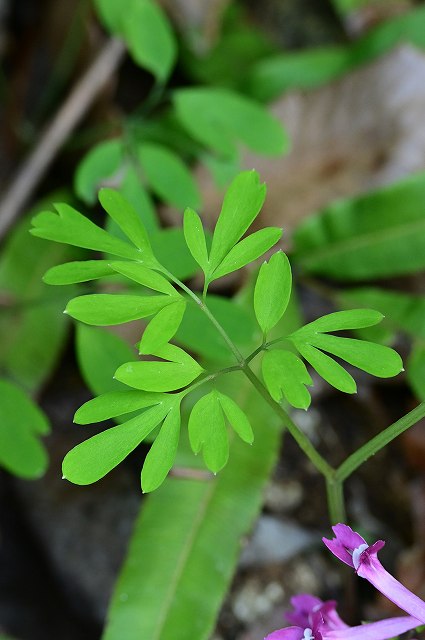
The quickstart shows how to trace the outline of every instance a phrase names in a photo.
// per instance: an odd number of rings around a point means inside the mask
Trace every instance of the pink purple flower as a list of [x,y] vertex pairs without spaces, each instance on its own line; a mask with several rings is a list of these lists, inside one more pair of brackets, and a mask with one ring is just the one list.
[[323,538],[323,542],[336,557],[353,568],[359,576],[365,578],[382,593],[399,607],[424,624],[425,620],[425,602],[406,588],[385,569],[377,557],[377,553],[386,543],[380,539],[372,545],[368,545],[364,538],[345,524],[337,524],[333,528],[336,537],[330,540]]

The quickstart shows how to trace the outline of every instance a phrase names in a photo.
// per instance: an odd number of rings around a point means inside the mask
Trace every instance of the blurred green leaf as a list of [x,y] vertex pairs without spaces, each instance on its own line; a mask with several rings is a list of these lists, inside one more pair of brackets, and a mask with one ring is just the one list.
[[191,447],[195,454],[199,453],[202,449],[203,458],[206,465],[213,473],[217,473],[226,465],[229,455],[229,445],[228,436],[223,413],[216,391],[214,390],[201,398],[194,406],[189,417],[188,428]]
[[261,267],[257,279],[254,292],[254,309],[257,320],[264,334],[267,334],[280,320],[285,312],[288,305],[291,294],[292,286],[292,280],[291,267],[288,259],[285,253],[279,251],[272,256],[267,264],[266,261]]
[[34,227],[30,232],[35,236],[62,243],[112,254],[121,257],[140,261],[141,253],[136,248],[106,232],[70,206],[64,203],[54,205],[59,215],[49,211],[44,211],[35,216],[32,221]]
[[154,314],[172,301],[171,297],[165,295],[143,296],[119,294],[88,294],[90,295],[79,296],[70,300],[65,310],[66,313],[75,319],[90,325],[107,326],[120,324],[147,317]]
[[417,343],[419,344],[414,345],[407,364],[407,378],[412,388],[417,396],[422,402],[425,401],[425,344],[422,342]]
[[47,419],[41,411],[26,395],[19,387],[5,380],[0,379],[0,466],[12,473],[27,479],[39,478],[46,470],[48,463],[47,453],[40,440],[40,436],[47,434],[50,430]]
[[76,171],[74,179],[74,188],[77,195],[83,201],[88,204],[94,205],[97,200],[97,193],[99,188],[107,179],[111,179],[118,171],[123,163],[123,148],[121,139],[114,139],[105,141],[91,148],[79,164]]
[[114,378],[115,370],[123,363],[132,360],[136,360],[136,353],[123,339],[111,332],[81,324],[76,326],[76,348],[79,367],[85,382],[92,392],[97,395],[112,391],[124,390],[126,388]]
[[138,148],[138,157],[145,176],[152,190],[161,200],[178,208],[183,209],[188,206],[198,209],[201,205],[201,195],[197,185],[190,171],[178,155],[163,145],[151,143],[143,143]]
[[183,228],[169,228],[158,231],[151,236],[151,243],[154,254],[159,262],[176,277],[182,280],[189,278],[196,274],[200,269],[190,253],[185,241]]
[[353,306],[366,305],[377,309],[385,316],[383,324],[387,327],[407,333],[413,337],[425,338],[425,325],[424,321],[425,313],[425,296],[412,295],[391,290],[387,290],[374,287],[363,287],[344,290],[337,293],[337,301],[343,306]]
[[259,213],[264,202],[266,194],[266,185],[260,182],[259,174],[253,170],[242,172],[235,178],[227,189],[219,216],[214,231],[209,259],[209,269],[207,279],[212,274],[229,252],[251,225]]
[[282,234],[282,229],[274,227],[269,227],[260,230],[248,236],[235,245],[212,274],[212,279],[216,279],[228,274],[239,269],[252,262],[261,256],[278,242]]
[[202,222],[198,214],[192,208],[186,208],[184,215],[184,235],[186,243],[193,257],[205,273],[208,267],[208,255],[205,234],[203,228]]
[[139,354],[150,354],[154,353],[173,338],[181,323],[185,311],[186,305],[185,300],[178,300],[159,311],[150,322],[144,331],[139,347]]
[[425,268],[425,218],[422,210],[425,197],[425,174],[419,174],[390,187],[350,200],[339,201],[328,207],[318,214],[307,219],[297,229],[294,235],[295,252],[294,257],[295,263],[306,272],[322,274],[340,280],[358,280],[400,275],[417,271]]
[[250,149],[259,153],[274,155],[280,154],[287,150],[289,144],[287,136],[278,120],[269,114],[264,107],[246,97],[227,89],[198,87],[178,90],[174,92],[173,97],[177,116],[180,122],[191,135],[202,144],[224,156],[231,156],[235,153],[237,143],[241,141]]
[[[187,309],[179,329],[176,334],[176,339],[180,344],[211,361],[225,364],[233,362],[233,357],[224,341],[197,304],[188,299]],[[220,323],[225,329],[231,339],[240,349],[248,351],[253,343],[259,342],[261,338],[255,322],[249,313],[236,302],[220,296],[211,295],[207,296],[207,306]]]
[[154,204],[144,185],[138,171],[138,166],[127,166],[123,179],[119,188],[120,192],[133,207],[149,235],[160,228]]
[[258,61],[247,74],[246,88],[250,96],[260,101],[268,102],[280,96],[289,90],[310,89],[320,86],[342,75],[353,66],[349,47],[330,46],[298,51],[292,51],[278,54]]
[[[29,234],[30,222],[33,213],[26,217],[10,233],[4,245],[0,261],[0,293],[1,301],[0,324],[0,367],[3,373],[30,392],[35,392],[40,388],[51,373],[66,339],[69,322],[62,312],[68,298],[76,293],[76,288],[62,290],[47,286],[42,280],[45,271],[62,261],[80,257],[81,251],[68,247],[54,244],[36,239]],[[35,210],[44,207],[43,202]]]
[[304,364],[296,355],[289,351],[277,350],[265,351],[262,362],[262,371],[265,384],[270,394],[275,401],[279,402],[285,399],[293,406],[297,408],[307,409],[309,407],[311,400],[310,394],[304,385],[311,385],[312,381]]
[[122,14],[121,23],[123,37],[135,62],[152,73],[160,83],[165,83],[173,68],[177,53],[177,47],[174,35],[168,20],[160,6],[152,0],[139,0],[130,4]]
[[76,446],[65,456],[62,467],[63,477],[75,484],[84,485],[93,483],[102,478],[125,459],[151,432],[164,418],[170,410],[170,404],[165,397],[161,402],[149,408],[129,421],[101,432]]
[[174,345],[168,344],[157,350],[154,355],[155,355],[168,362],[156,361],[142,361],[125,363],[119,367],[115,373],[116,379],[131,387],[146,391],[158,391],[162,392],[171,391],[184,387],[188,385],[203,372],[203,368],[188,354]]
[[179,406],[173,406],[167,415],[160,430],[145,459],[142,470],[141,477],[141,483],[144,494],[155,490],[162,484],[173,465],[176,456],[180,433],[181,419]]

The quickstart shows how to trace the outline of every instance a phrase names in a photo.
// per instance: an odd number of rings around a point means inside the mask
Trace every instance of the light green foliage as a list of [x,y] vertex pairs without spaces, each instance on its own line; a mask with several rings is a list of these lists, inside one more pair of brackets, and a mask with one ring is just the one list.
[[110,265],[109,261],[97,260],[90,261],[87,260],[83,261],[76,261],[52,267],[43,275],[43,280],[46,284],[53,285],[65,285],[85,282],[111,275],[114,273]]
[[189,384],[203,372],[203,368],[187,353],[174,345],[169,344],[163,346],[153,354],[166,361],[152,361],[132,362],[126,363],[120,366],[115,373],[115,378],[125,384],[134,388],[146,391],[172,391],[186,386]]
[[116,175],[123,161],[123,149],[121,140],[115,139],[102,142],[91,148],[78,166],[74,179],[74,188],[77,195],[82,200],[88,204],[95,204],[97,197],[97,191],[100,186],[105,180],[110,179]]
[[205,273],[208,268],[208,253],[206,243],[206,239],[201,219],[197,213],[192,208],[187,208],[184,213],[184,219],[183,223],[184,235],[186,243],[193,257]]
[[150,245],[147,233],[138,215],[130,203],[116,190],[103,188],[99,191],[99,200],[105,210],[131,242],[138,248],[141,254],[140,259],[150,266],[155,266],[155,262]]
[[229,396],[219,392],[216,393],[221,406],[228,421],[234,430],[243,441],[252,444],[254,437],[252,427],[246,414],[242,410]]
[[161,309],[172,302],[171,296],[159,295],[145,296],[109,294],[92,294],[77,297],[71,300],[66,307],[65,312],[74,318],[88,324],[102,326],[115,325],[128,322],[146,317],[154,314]]
[[166,416],[174,402],[178,401],[171,396],[163,398],[159,403],[147,409],[142,413],[124,423],[106,430],[86,440],[72,449],[64,458],[62,469],[64,478],[76,484],[84,485],[96,482],[107,474],[128,456],[151,432]]
[[286,254],[280,251],[273,255],[270,259],[268,263],[266,261],[261,267],[257,279],[254,292],[254,307],[256,318],[265,336],[279,321],[285,312],[289,302],[292,288],[292,277],[290,264]]
[[46,470],[48,463],[47,453],[40,440],[41,435],[46,435],[50,431],[47,419],[41,411],[25,394],[18,386],[0,378],[0,465],[8,471],[24,478],[31,479],[40,477]]
[[178,297],[178,293],[165,277],[158,273],[146,267],[139,263],[124,262],[118,261],[113,261],[108,264],[110,264],[110,268],[137,283],[154,291],[160,292],[169,296]]
[[174,91],[173,99],[178,119],[187,131],[197,140],[208,148],[224,156],[232,156],[236,149],[236,142],[241,141],[250,149],[259,153],[270,154],[280,154],[288,148],[288,140],[279,122],[269,114],[262,107],[252,100],[228,89],[212,88],[191,88]]
[[193,408],[189,418],[188,427],[190,443],[193,451],[196,454],[202,451],[204,461],[207,467],[215,474],[219,471],[227,464],[229,453],[229,447],[228,436],[223,413],[215,389],[197,401]]
[[176,277],[183,280],[191,277],[196,274],[199,270],[197,263],[193,258],[187,247],[182,228],[168,228],[158,231],[151,236],[151,245],[157,260],[169,271]]
[[285,399],[293,406],[297,408],[307,409],[310,405],[311,399],[310,395],[305,385],[312,385],[312,380],[303,362],[293,352],[278,350],[274,350],[265,352],[262,363],[262,370],[264,381],[269,392],[273,399],[279,402]]
[[143,334],[139,347],[139,354],[152,354],[156,352],[173,338],[179,327],[182,321],[186,306],[185,300],[180,300],[165,307],[157,313],[147,326]]
[[196,208],[201,207],[201,196],[196,183],[185,163],[181,160],[179,156],[162,145],[150,143],[144,143],[138,147],[138,156],[143,172],[153,191],[160,199],[180,209],[190,206]]
[[157,393],[150,393],[134,390],[123,390],[121,391],[112,391],[99,395],[87,402],[78,409],[74,417],[74,422],[81,425],[99,422],[127,414],[137,410],[159,404],[164,398],[163,394]]
[[362,280],[412,273],[425,267],[425,219],[423,215],[423,204],[425,196],[425,174],[419,174],[395,185],[351,200],[340,201],[328,207],[318,214],[309,218],[298,227],[294,235],[295,253],[294,258],[298,266],[308,273],[316,273],[342,280]]
[[341,391],[350,394],[355,393],[357,389],[355,381],[347,371],[333,359],[325,353],[308,343],[297,343],[297,347],[299,352],[303,357],[316,371],[322,378],[332,386]]
[[67,204],[62,203],[54,205],[59,215],[49,211],[40,212],[32,221],[34,227],[30,232],[36,236],[79,247],[112,254],[124,258],[136,260],[142,259],[140,251],[126,242],[112,236]]
[[147,455],[143,465],[141,476],[141,485],[144,492],[151,492],[158,488],[164,481],[174,463],[177,451],[179,441],[181,421],[180,410],[179,406],[174,405],[170,410],[165,419],[158,434]]
[[282,233],[281,228],[269,227],[256,232],[243,239],[232,248],[220,264],[213,274],[213,278],[216,279],[235,271],[254,261],[275,245],[280,240]]

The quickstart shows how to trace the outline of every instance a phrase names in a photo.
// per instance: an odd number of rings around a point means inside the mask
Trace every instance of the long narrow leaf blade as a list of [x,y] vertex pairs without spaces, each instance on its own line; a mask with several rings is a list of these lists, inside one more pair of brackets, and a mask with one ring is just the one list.
[[214,280],[239,269],[252,262],[261,256],[278,242],[282,234],[282,229],[274,227],[268,227],[260,230],[243,239],[233,247],[212,275]]
[[90,325],[105,326],[115,325],[128,322],[139,319],[144,318],[157,312],[171,302],[170,296],[142,296],[119,294],[115,295],[111,294],[88,294],[90,295],[79,296],[71,300],[64,311],[75,319]]

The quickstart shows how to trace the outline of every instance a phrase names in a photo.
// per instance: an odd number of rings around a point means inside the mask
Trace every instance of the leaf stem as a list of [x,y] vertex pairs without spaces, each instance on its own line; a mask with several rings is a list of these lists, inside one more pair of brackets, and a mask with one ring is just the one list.
[[335,476],[332,478],[326,478],[326,484],[328,508],[331,525],[338,523],[342,523],[346,522],[346,516],[343,489],[343,481],[336,479]]
[[370,457],[374,455],[390,442],[421,419],[425,417],[425,402],[423,402],[414,409],[395,422],[365,444],[347,458],[338,468],[335,473],[335,479],[342,482],[347,478]]

